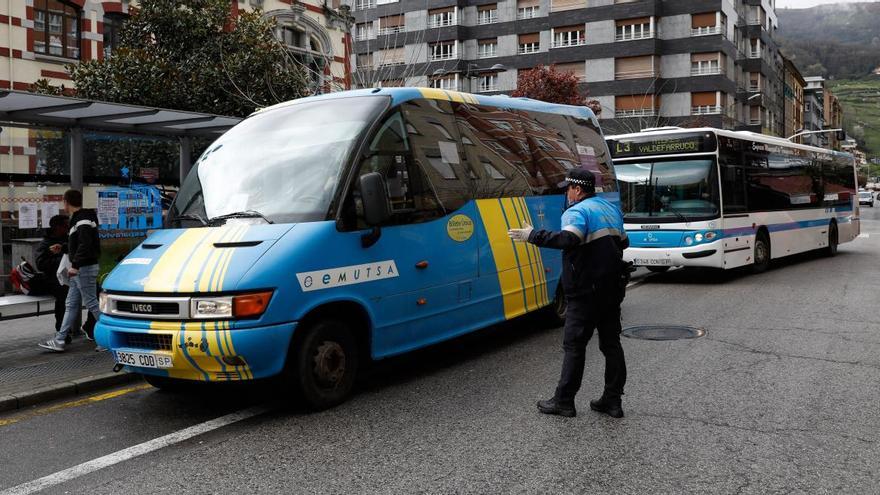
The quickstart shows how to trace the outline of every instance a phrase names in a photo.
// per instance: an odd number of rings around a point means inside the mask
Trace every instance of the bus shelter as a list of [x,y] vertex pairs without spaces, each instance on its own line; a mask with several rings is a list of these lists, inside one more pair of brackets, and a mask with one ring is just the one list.
[[[18,262],[19,250],[13,258],[12,239],[39,237],[53,211],[57,211],[64,190],[71,188],[83,191],[85,207],[94,208],[109,201],[124,202],[137,206],[128,211],[142,211],[134,197],[139,194],[148,200],[160,189],[166,200],[184,179],[198,153],[221,134],[243,120],[235,117],[105,102],[0,89],[0,227],[0,296],[8,289],[7,278],[11,267]],[[120,226],[139,223],[127,218],[109,218]],[[158,227],[152,217],[147,225]]]

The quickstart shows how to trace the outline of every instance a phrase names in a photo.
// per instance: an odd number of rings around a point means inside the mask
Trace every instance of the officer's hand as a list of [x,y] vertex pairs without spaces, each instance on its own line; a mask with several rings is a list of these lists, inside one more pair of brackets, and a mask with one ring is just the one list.
[[524,225],[523,228],[517,229],[511,229],[508,231],[509,237],[513,240],[517,242],[528,242],[530,235],[533,230],[533,227],[529,225]]

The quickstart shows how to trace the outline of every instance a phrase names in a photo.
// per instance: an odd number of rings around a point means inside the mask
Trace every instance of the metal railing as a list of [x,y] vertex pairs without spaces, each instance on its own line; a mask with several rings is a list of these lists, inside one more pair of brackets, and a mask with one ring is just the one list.
[[758,59],[762,58],[762,55],[761,50],[757,50],[753,49],[747,52],[748,56],[748,58],[753,59]]
[[477,24],[480,25],[492,24],[498,22],[498,17],[497,12],[493,11],[490,15],[478,15],[478,19]]
[[439,61],[456,59],[457,58],[457,54],[453,52],[448,54],[446,53],[435,54],[431,54],[430,59],[430,61]]
[[615,79],[631,79],[650,78],[659,77],[659,71],[649,70],[641,70],[639,71],[621,71],[615,72]]
[[649,117],[657,115],[657,109],[651,108],[646,108],[644,109],[616,110],[615,113],[615,118],[642,117]]
[[722,106],[718,105],[706,105],[704,106],[698,106],[692,107],[691,111],[691,115],[707,115],[722,114]]
[[535,43],[533,44],[519,45],[518,50],[518,54],[524,54],[537,53],[540,48],[539,44]]
[[393,26],[389,27],[383,27],[379,28],[379,35],[389,35],[399,33],[404,31],[404,26]]
[[626,33],[617,33],[615,36],[615,42],[628,41],[634,40],[649,39],[654,38],[656,33],[653,31],[645,31],[647,32],[634,33],[636,32]]
[[478,50],[477,57],[478,59],[487,58],[492,58],[497,56],[497,45],[494,45],[492,49]]
[[720,26],[711,26],[705,27],[692,28],[691,33],[691,37],[704,36],[715,35],[723,33],[723,28]]
[[498,87],[497,84],[482,84],[482,83],[477,87],[477,92],[493,92],[498,91]]
[[456,20],[455,17],[449,18],[442,17],[438,18],[430,19],[427,26],[429,28],[434,28],[451,26],[456,24]]
[[537,17],[539,14],[539,8],[527,8],[523,9],[518,9],[517,14],[517,19],[528,19]]
[[719,67],[714,68],[691,68],[691,75],[694,76],[717,75],[723,74],[725,72]]
[[553,41],[551,44],[551,48],[557,48],[568,47],[581,46],[586,45],[586,38],[580,38],[579,39],[571,40]]

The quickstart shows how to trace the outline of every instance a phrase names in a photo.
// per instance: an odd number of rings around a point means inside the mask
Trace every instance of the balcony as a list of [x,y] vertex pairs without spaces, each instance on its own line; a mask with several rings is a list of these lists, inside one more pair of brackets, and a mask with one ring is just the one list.
[[496,47],[491,48],[493,49],[486,49],[478,51],[477,57],[478,59],[493,58],[497,56],[497,51]]
[[536,18],[539,14],[539,10],[536,6],[535,8],[530,8],[518,9],[517,14],[517,20]]
[[747,54],[749,59],[758,59],[762,58],[762,54],[761,50],[757,49],[753,49],[747,52]]
[[[356,41],[366,41],[374,38],[372,32],[361,32],[356,34]],[[381,34],[381,29],[380,32]]]
[[477,92],[483,93],[484,92],[494,92],[499,91],[498,89],[498,85],[496,84],[482,84],[482,83],[477,87]]
[[657,115],[657,109],[651,108],[646,108],[644,109],[616,110],[615,113],[615,118],[647,117],[652,117]]
[[723,34],[723,26],[709,26],[711,27],[706,27],[692,28],[691,33],[692,37],[706,36]]
[[526,45],[519,45],[518,50],[518,54],[526,54],[537,53],[541,47],[537,44],[528,44]]
[[721,106],[717,105],[710,106],[700,106],[692,107],[691,111],[691,115],[714,115],[721,114],[723,110]]
[[748,92],[755,93],[761,92],[762,90],[761,86],[757,84],[750,84],[747,89]]
[[630,33],[617,33],[615,37],[615,41],[619,42],[646,39],[651,39],[655,37],[656,32],[647,30],[639,33],[634,32]]
[[492,11],[492,13],[488,15],[482,15],[478,16],[477,24],[482,25],[493,24],[498,22],[498,16],[496,11]]
[[760,118],[754,119],[756,118],[750,118],[748,122],[749,122],[749,125],[754,126],[759,126],[762,124],[762,120]]
[[377,63],[375,67],[384,67],[400,65],[404,65],[406,63],[402,60],[384,60]]
[[581,46],[586,45],[586,40],[583,38],[575,40],[565,40],[555,41],[551,43],[551,48],[559,48]]
[[749,16],[747,19],[746,24],[752,26],[759,26],[763,25],[763,21],[761,18],[757,17]]
[[457,53],[441,53],[439,54],[432,54],[430,57],[430,61],[439,61],[452,60],[457,58]]
[[427,24],[427,28],[435,28],[451,26],[456,24],[456,18],[435,18],[429,20]]
[[720,75],[725,72],[719,67],[715,68],[692,68],[691,73],[692,76],[699,76]]
[[648,78],[654,78],[659,77],[660,74],[659,71],[652,70],[648,70],[626,71],[619,71],[615,73],[615,80],[637,79]]
[[383,27],[378,30],[379,35],[388,35],[400,33],[404,31],[404,26],[394,26],[390,27]]

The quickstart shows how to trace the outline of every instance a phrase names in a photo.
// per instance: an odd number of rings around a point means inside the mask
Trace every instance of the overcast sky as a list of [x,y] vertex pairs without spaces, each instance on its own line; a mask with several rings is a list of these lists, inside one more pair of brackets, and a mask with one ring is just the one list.
[[[807,8],[822,4],[851,3],[864,2],[865,0],[777,0],[776,4],[777,8]],[[878,1],[876,0],[867,0],[868,1]]]

